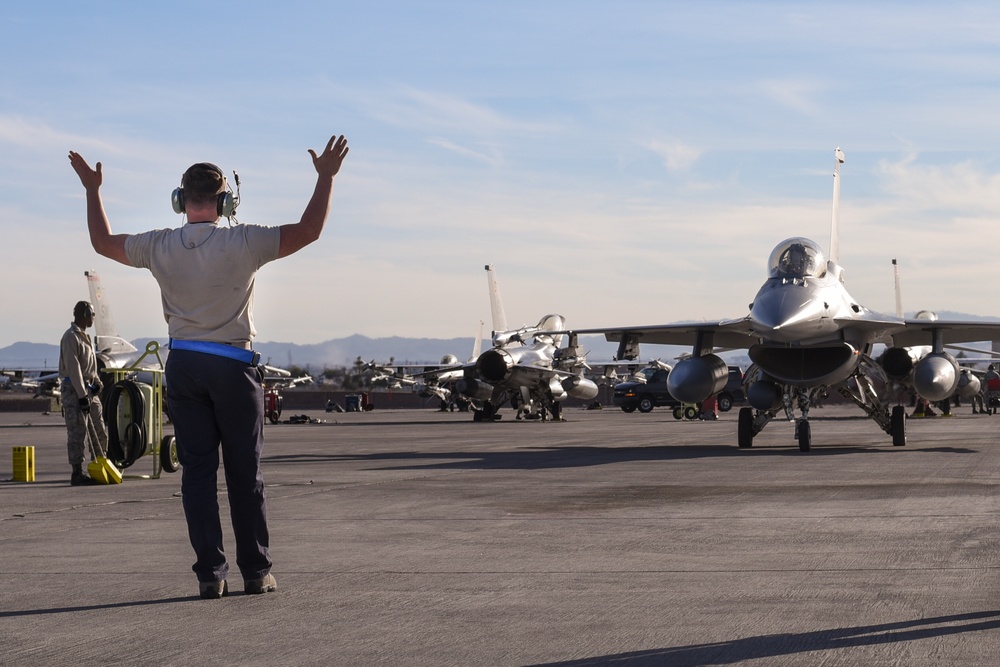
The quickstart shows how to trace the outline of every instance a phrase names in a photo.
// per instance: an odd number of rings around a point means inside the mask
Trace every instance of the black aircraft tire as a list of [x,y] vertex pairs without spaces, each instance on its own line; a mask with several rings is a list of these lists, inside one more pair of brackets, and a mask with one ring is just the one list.
[[802,452],[809,452],[811,448],[811,433],[810,422],[803,420],[799,422],[797,430],[798,432],[798,438],[799,450]]
[[891,433],[893,446],[906,446],[905,424],[906,420],[905,409],[903,406],[894,406],[891,415]]
[[681,420],[683,417],[683,407],[675,407],[672,412],[674,420]]
[[684,417],[689,420],[697,419],[699,413],[697,408],[693,406],[689,406],[684,409]]
[[740,409],[738,420],[738,448],[748,448],[752,447],[754,434],[753,431],[753,424],[754,418],[753,413],[753,409],[749,407],[745,407]]

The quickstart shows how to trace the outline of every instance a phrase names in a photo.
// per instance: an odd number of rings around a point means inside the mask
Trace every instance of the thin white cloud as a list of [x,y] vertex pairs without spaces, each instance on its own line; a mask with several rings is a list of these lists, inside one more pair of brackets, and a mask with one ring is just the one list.
[[110,153],[117,152],[114,144],[101,139],[62,131],[45,123],[14,114],[0,114],[0,144],[27,149],[40,153],[77,147],[81,150],[92,149]]
[[807,116],[819,116],[823,110],[823,105],[819,98],[828,87],[813,81],[771,79],[756,82],[753,87],[758,94],[780,106],[787,108]]
[[503,161],[495,147],[491,148],[488,152],[478,151],[468,147],[460,145],[452,141],[442,137],[431,137],[426,140],[430,144],[444,149],[448,151],[492,166],[497,166]]
[[518,118],[482,103],[477,103],[459,95],[435,92],[409,87],[404,87],[379,93],[360,93],[358,98],[371,114],[388,125],[423,131],[437,134],[444,130],[465,135],[495,135],[506,132],[530,133],[534,134],[558,131],[558,123]]
[[944,217],[939,217],[935,224],[948,224],[959,218],[972,215],[981,216],[985,214],[1000,221],[1000,173],[988,173],[972,160],[964,160],[960,163],[940,165],[925,165],[919,163],[917,154],[911,153],[896,162],[884,161],[879,161],[879,172],[885,179],[885,190],[895,196],[906,209],[939,212],[943,210],[949,211]]
[[701,156],[703,151],[696,147],[688,145],[679,141],[663,140],[652,140],[647,143],[647,148],[661,157],[666,168],[671,171],[681,171],[689,169]]

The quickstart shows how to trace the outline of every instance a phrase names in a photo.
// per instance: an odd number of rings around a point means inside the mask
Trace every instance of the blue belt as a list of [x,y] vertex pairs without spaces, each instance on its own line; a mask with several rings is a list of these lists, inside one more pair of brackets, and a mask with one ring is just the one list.
[[223,343],[208,341],[191,340],[169,339],[169,350],[184,350],[210,354],[236,360],[251,365],[258,365],[260,361],[260,353],[252,350],[247,350]]

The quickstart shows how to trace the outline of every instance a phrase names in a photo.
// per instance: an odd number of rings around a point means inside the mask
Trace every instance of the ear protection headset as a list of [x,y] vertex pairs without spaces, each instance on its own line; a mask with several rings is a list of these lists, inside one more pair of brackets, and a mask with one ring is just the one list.
[[[183,185],[189,174],[195,171],[210,171],[217,174],[226,186],[226,191],[217,195],[217,215],[232,219],[239,204],[239,198],[238,194],[234,196],[233,192],[220,168],[212,163],[198,163],[188,168],[182,177],[181,186],[173,190],[171,197],[172,207],[175,213],[183,214],[186,210]],[[239,176],[234,172],[237,188],[239,187]]]
[[92,304],[86,301],[79,301],[74,308],[74,318],[83,318],[92,317],[96,314],[92,305]]

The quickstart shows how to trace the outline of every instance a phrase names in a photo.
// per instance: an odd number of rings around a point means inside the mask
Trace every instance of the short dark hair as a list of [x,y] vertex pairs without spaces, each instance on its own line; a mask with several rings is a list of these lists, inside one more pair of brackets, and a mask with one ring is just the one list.
[[204,162],[194,164],[184,173],[181,184],[184,190],[184,197],[187,202],[203,205],[213,203],[219,193],[224,192],[226,187],[224,175],[220,168],[211,163]]

